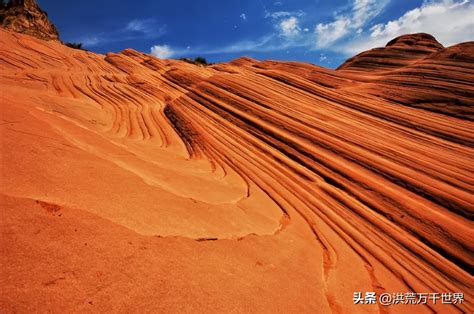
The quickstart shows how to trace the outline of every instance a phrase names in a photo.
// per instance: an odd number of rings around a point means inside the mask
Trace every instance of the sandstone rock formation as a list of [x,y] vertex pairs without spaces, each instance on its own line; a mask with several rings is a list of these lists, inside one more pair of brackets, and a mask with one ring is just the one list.
[[39,7],[36,0],[10,0],[0,8],[0,25],[4,28],[16,32],[33,36],[39,39],[59,41],[59,34],[54,24],[49,21],[47,13]]
[[389,42],[385,48],[377,48],[360,54],[350,59],[337,69],[346,75],[353,76],[354,80],[363,81],[367,84],[354,88],[360,92],[372,94],[402,105],[426,110],[473,121],[474,94],[472,87],[472,77],[474,58],[472,51],[474,50],[474,42],[464,43],[447,48],[443,48],[430,34],[414,34],[401,36]]
[[[474,47],[472,42],[444,48],[428,35],[403,36],[381,49],[359,55],[336,71],[298,62],[257,61],[246,57],[228,63],[202,67],[180,61],[159,59],[130,49],[105,55],[71,49],[61,44],[0,30],[1,201],[1,309],[6,312],[52,311],[173,312],[230,312],[393,313],[472,312],[473,218],[474,125],[473,116]],[[357,292],[464,292],[463,304],[392,305],[354,305],[352,293]]]
[[375,72],[380,72],[388,70],[392,70],[409,65],[431,54],[444,48],[433,36],[423,33],[415,34],[403,35],[392,40],[383,48],[377,48],[363,52],[351,58],[338,68],[340,70],[359,70]]

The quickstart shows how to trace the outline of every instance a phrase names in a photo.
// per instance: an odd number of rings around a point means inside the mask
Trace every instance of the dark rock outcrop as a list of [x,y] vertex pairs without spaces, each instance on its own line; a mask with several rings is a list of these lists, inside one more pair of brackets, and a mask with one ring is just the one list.
[[59,34],[54,24],[50,22],[47,13],[40,8],[36,0],[11,0],[6,4],[2,4],[0,8],[0,23],[2,27],[8,30],[33,36],[43,40],[50,40],[59,41]]

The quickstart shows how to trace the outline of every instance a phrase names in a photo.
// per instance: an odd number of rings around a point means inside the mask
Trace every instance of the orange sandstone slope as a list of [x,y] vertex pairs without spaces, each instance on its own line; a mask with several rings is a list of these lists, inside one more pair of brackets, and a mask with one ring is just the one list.
[[[391,313],[470,312],[474,310],[472,289],[474,124],[473,120],[474,44],[469,42],[445,49],[429,35],[405,35],[384,48],[358,55],[336,71],[302,63],[263,61],[242,58],[229,63],[202,67],[176,60],[162,60],[129,49],[117,54],[100,55],[0,30],[1,169],[1,312],[60,311],[167,312],[246,312]],[[464,292],[465,302],[455,305],[353,305],[353,292],[388,292]]]

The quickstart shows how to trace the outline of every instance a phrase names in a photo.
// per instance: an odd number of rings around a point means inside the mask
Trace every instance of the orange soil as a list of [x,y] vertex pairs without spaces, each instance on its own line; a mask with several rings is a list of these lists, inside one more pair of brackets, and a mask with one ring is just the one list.
[[[467,43],[445,49],[437,45],[412,54],[414,48],[402,42],[357,58],[334,71],[307,64],[239,59],[230,63],[201,67],[180,61],[162,60],[131,50],[104,56],[0,30],[1,174],[1,312],[53,311],[176,312],[248,312],[389,313],[473,312],[472,284],[473,244],[474,86],[474,43]],[[353,305],[354,291],[399,292],[464,292],[466,301],[461,305],[397,306]],[[374,65],[390,57],[395,62],[374,69]]]

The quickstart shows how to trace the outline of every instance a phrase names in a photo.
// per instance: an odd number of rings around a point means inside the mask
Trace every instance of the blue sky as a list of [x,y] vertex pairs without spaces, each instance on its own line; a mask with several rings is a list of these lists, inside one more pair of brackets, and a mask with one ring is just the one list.
[[57,26],[64,41],[82,42],[87,49],[101,53],[121,51],[126,48],[131,48],[165,58],[174,58],[204,56],[211,62],[227,61],[242,56],[264,59],[303,61],[334,68],[356,53],[375,47],[383,46],[394,37],[405,33],[426,32],[433,34],[441,43],[447,46],[464,41],[474,40],[474,0],[207,0],[143,0],[134,2],[111,0],[83,1],[39,0],[40,6],[47,11],[51,19]]

